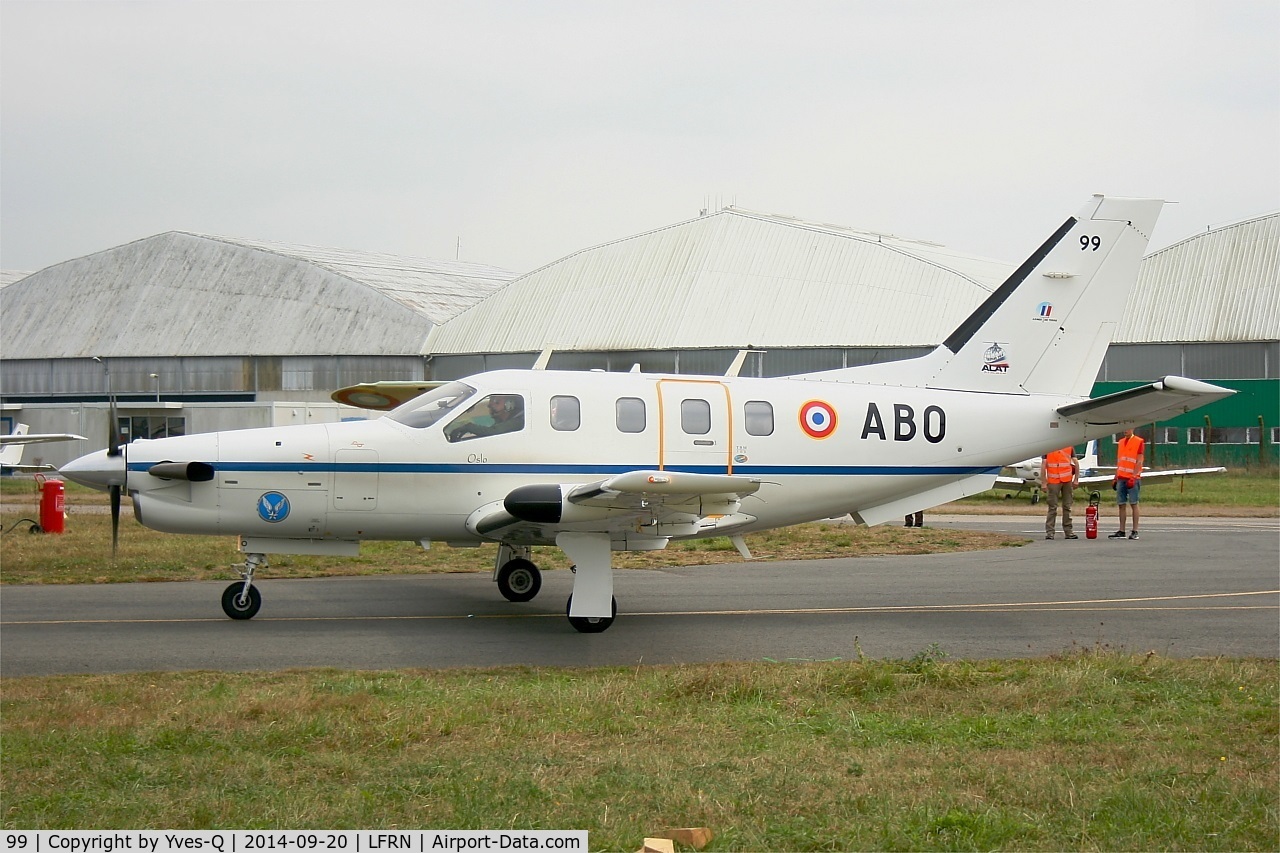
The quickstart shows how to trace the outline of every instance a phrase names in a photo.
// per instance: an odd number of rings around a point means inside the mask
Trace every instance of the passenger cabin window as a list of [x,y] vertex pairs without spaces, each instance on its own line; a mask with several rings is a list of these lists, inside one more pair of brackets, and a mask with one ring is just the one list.
[[747,433],[754,436],[762,436],[771,435],[774,430],[774,415],[772,405],[765,401],[750,401],[745,404],[745,428]]
[[645,403],[641,398],[619,398],[616,402],[616,422],[618,430],[625,433],[639,433],[644,431],[646,426],[646,416]]
[[686,399],[681,402],[681,427],[686,434],[705,435],[711,431],[711,412],[710,405],[706,400],[696,399]]
[[560,431],[573,431],[579,429],[581,422],[580,402],[578,398],[571,396],[552,396],[550,403],[550,422],[553,429]]
[[413,428],[426,428],[438,422],[468,399],[475,393],[475,389],[461,382],[449,382],[401,405],[386,415],[387,418]]
[[485,396],[452,421],[445,429],[446,438],[452,443],[522,430],[524,425],[524,404],[521,395],[501,394]]

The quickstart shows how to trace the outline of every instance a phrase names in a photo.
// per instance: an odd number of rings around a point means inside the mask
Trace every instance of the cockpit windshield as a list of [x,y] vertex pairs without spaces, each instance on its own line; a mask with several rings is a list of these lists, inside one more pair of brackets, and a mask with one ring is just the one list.
[[407,402],[388,413],[386,417],[413,428],[426,428],[440,420],[476,393],[475,389],[464,383],[455,381],[450,382]]

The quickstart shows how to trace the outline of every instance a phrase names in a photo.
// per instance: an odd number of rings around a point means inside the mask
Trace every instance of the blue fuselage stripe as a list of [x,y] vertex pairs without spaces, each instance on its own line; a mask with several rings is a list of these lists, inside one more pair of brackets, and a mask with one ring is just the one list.
[[[561,476],[609,476],[637,470],[653,470],[654,465],[576,465],[497,463],[452,464],[444,463],[347,463],[325,462],[289,463],[267,462],[220,462],[211,464],[216,471],[227,473],[345,473],[408,474],[506,474],[541,475],[552,481]],[[944,476],[998,474],[1000,467],[928,465],[917,466],[869,465],[760,466],[754,465],[738,465],[733,468],[732,475],[748,477],[789,476]],[[691,473],[725,474],[725,466],[666,466],[666,470]],[[155,462],[129,463],[129,471],[145,473]]]

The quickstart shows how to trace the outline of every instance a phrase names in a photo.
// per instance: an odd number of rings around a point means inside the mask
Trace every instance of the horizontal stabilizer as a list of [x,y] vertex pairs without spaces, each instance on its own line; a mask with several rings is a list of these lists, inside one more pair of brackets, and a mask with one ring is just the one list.
[[1102,425],[1136,425],[1164,420],[1234,394],[1234,390],[1179,376],[1168,376],[1156,382],[1062,407],[1056,411],[1065,418],[1087,424]]

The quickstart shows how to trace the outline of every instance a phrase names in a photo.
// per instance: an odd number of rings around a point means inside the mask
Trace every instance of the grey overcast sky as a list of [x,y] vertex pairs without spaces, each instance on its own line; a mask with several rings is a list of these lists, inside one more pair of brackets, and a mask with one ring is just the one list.
[[488,263],[523,273],[580,249],[675,223],[726,204],[941,242],[959,250],[1011,261],[1021,260],[1093,192],[1171,199],[1151,245],[1165,246],[1214,226],[1280,209],[1280,4],[1274,0],[1051,2],[628,0],[268,2],[0,2],[0,268],[32,270],[170,230]]

